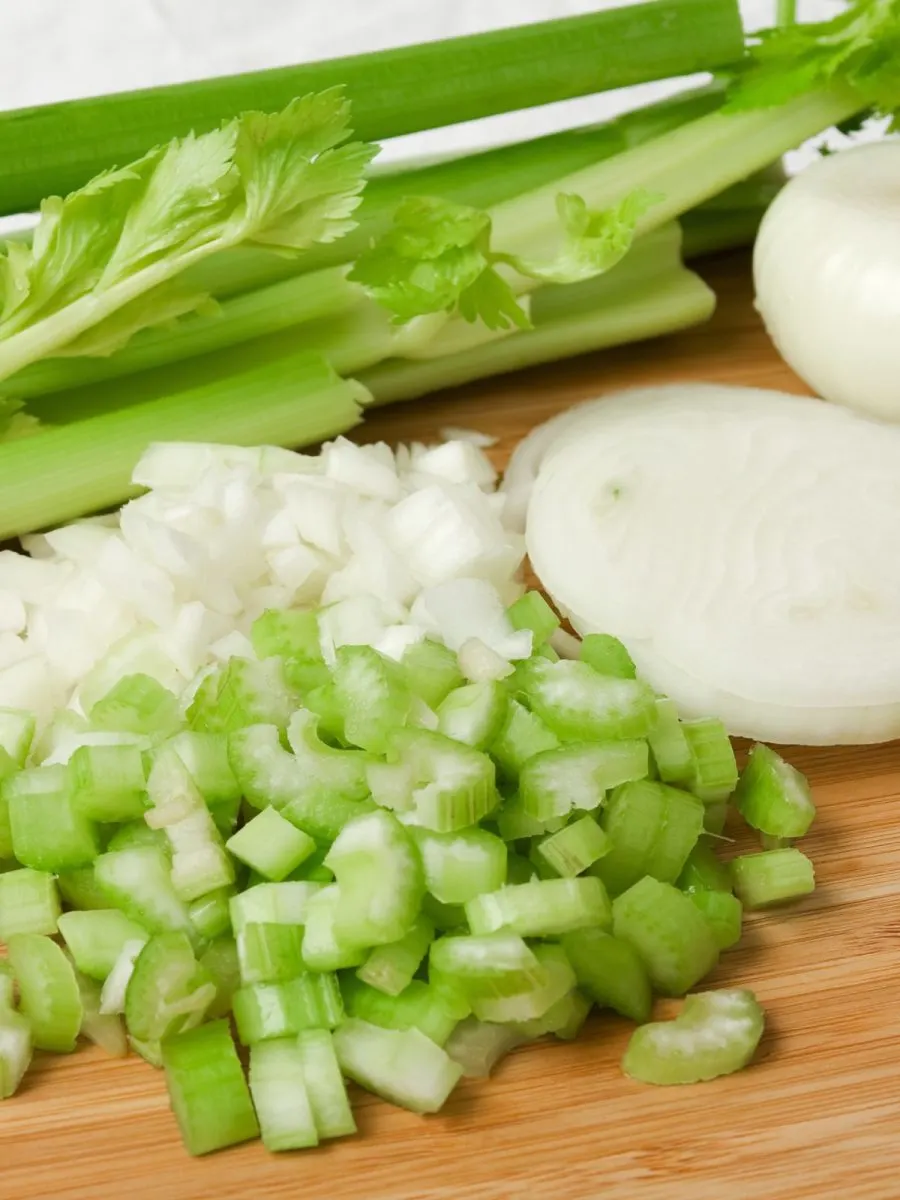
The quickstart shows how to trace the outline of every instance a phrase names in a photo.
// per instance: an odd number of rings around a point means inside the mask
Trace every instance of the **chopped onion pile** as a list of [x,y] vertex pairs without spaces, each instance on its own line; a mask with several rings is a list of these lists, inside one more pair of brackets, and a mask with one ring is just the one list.
[[717,714],[734,734],[768,741],[824,744],[887,741],[900,733],[900,430],[811,399],[755,389],[682,384],[634,390],[586,404],[540,427],[518,447],[505,481],[511,520],[521,527],[527,511],[527,551],[541,583],[580,633],[603,632],[622,639],[644,676],[688,715]]

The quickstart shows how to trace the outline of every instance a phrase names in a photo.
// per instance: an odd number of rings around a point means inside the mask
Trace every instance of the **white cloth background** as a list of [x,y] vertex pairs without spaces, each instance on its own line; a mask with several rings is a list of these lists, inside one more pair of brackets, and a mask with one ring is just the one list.
[[[612,7],[625,0],[20,0],[0,0],[0,110],[71,98],[330,57]],[[471,147],[536,135],[564,125],[597,120],[672,89],[664,83],[547,107],[539,113],[512,114],[470,126],[405,138],[386,148],[385,158]],[[772,24],[776,0],[741,0],[748,27]],[[821,18],[840,10],[842,0],[799,0],[803,19]]]

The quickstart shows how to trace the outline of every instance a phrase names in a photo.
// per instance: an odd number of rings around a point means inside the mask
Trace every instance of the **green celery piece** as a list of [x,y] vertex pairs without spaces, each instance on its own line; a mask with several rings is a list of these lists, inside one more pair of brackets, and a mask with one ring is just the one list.
[[241,985],[237,947],[235,939],[229,936],[223,936],[213,940],[200,956],[198,962],[216,988],[216,995],[207,1010],[207,1018],[214,1019],[229,1015],[232,1009],[232,997]]
[[[506,843],[514,843],[526,839],[543,836],[549,825],[561,826],[565,818],[560,818],[547,822],[540,820],[525,810],[520,793],[517,793],[505,799],[495,817],[499,834]],[[529,874],[534,874],[536,869],[532,863]],[[510,878],[509,882],[518,882]]]
[[246,347],[179,366],[176,371],[150,372],[129,382],[127,399],[114,380],[107,394],[102,387],[59,393],[47,419],[59,424],[38,437],[0,444],[0,537],[7,537],[56,524],[123,501],[141,490],[130,481],[133,469],[150,442],[210,440],[239,445],[277,444],[293,446],[317,442],[353,427],[360,420],[360,401],[369,395],[358,382],[342,380],[322,357],[290,345],[275,354],[268,350],[255,356]]
[[496,740],[505,721],[508,701],[506,690],[500,681],[483,681],[459,687],[449,694],[437,708],[438,731],[446,736],[483,751],[488,750]]
[[815,807],[810,796],[810,788],[805,777],[767,746],[756,744],[752,748],[737,788],[735,798],[739,811],[750,826],[769,836],[779,838],[797,838],[805,835],[815,816]]
[[260,1129],[227,1020],[218,1020],[169,1038],[162,1043],[161,1054],[171,1104],[188,1153],[197,1156],[257,1137]]
[[336,977],[327,973],[304,973],[287,982],[244,986],[235,993],[233,999],[233,1012],[239,1038],[243,1045],[252,1045],[261,1041],[295,1035],[307,1029],[334,1029],[343,1020],[343,1005]]
[[382,754],[388,749],[394,730],[406,723],[410,713],[412,698],[399,665],[368,646],[339,646],[336,651],[333,678],[336,702],[342,714],[345,737],[349,744],[373,753]]
[[249,1084],[254,1107],[259,1121],[263,1143],[267,1150],[274,1152],[306,1148],[318,1145],[319,1137],[304,1077],[303,1056],[294,1038],[286,1038],[257,1044],[250,1049]]
[[54,876],[50,873],[24,868],[0,873],[0,941],[8,941],[11,936],[18,934],[52,935],[56,933],[60,916],[60,900]]
[[319,1137],[323,1139],[344,1136],[357,1132],[330,1031],[322,1029],[311,1029],[301,1032],[295,1041],[300,1052],[306,1088]]
[[534,644],[536,648],[544,644],[560,626],[560,619],[539,592],[530,591],[518,598],[507,610],[507,615],[514,629],[530,629],[534,635]]
[[227,850],[269,880],[277,882],[284,879],[316,850],[315,840],[290,823],[273,808],[266,808],[257,814],[226,842]]
[[712,843],[707,837],[701,837],[690,853],[676,882],[679,889],[689,894],[704,891],[730,892],[733,888],[730,868],[716,856]]
[[586,815],[569,824],[562,829],[541,839],[535,846],[535,853],[557,876],[572,877],[579,875],[610,851],[610,840],[605,830],[600,827],[591,815]]
[[126,943],[134,941],[147,941],[149,936],[145,929],[116,909],[87,911],[68,911],[59,917],[59,931],[62,936],[78,970],[87,977],[103,983],[119,958]]
[[631,1020],[641,1023],[649,1019],[653,1000],[651,984],[647,971],[639,955],[629,942],[598,929],[583,929],[564,934],[561,943],[576,975],[579,987],[601,1007],[608,1007]]
[[364,184],[363,173],[375,150],[360,143],[349,143],[349,105],[337,89],[292,100],[281,112],[269,115],[251,111],[206,134],[176,138],[125,167],[109,171],[44,211],[30,248],[21,248],[14,261],[16,291],[7,295],[0,327],[0,379],[36,360],[64,349],[68,353],[109,353],[139,329],[196,309],[204,297],[191,289],[171,285],[188,267],[217,252],[247,242],[295,252],[319,241],[335,239],[346,230]]
[[641,681],[602,676],[585,663],[567,660],[552,663],[539,657],[518,665],[513,686],[538,716],[562,738],[590,741],[638,739],[646,737],[655,718],[655,698],[650,688]]
[[32,1054],[32,1036],[31,1027],[27,1019],[13,1007],[13,978],[5,961],[0,966],[0,1100],[7,1099],[15,1094],[31,1062]]
[[617,639],[610,635],[598,634],[587,634],[581,642],[580,659],[600,674],[622,678],[635,679],[637,674],[635,666],[625,646]]
[[438,1046],[443,1046],[457,1023],[456,1017],[444,1006],[440,990],[420,980],[413,980],[399,995],[392,997],[369,986],[354,976],[344,976],[341,987],[346,1013],[349,1018],[357,1018],[385,1028],[402,1030],[417,1028]]
[[280,659],[268,659],[262,662],[240,658],[232,658],[204,679],[194,696],[187,715],[193,729],[211,733],[230,733],[254,724],[273,724],[283,730],[298,704],[298,699],[286,684]]
[[659,776],[664,782],[672,784],[689,784],[694,773],[694,754],[689,740],[679,720],[677,708],[672,701],[664,697],[656,699],[656,720],[648,735],[648,741]]
[[466,925],[465,908],[461,905],[448,905],[439,901],[429,893],[426,893],[422,903],[422,912],[434,925],[436,929],[443,932],[463,930]]
[[518,933],[498,932],[484,935],[445,936],[432,943],[429,955],[429,974],[450,981],[469,999],[506,997],[518,995],[546,982],[546,974],[534,952]]
[[577,984],[574,972],[562,947],[556,944],[544,943],[535,946],[533,952],[538,964],[539,976],[530,986],[513,994],[499,995],[476,991],[470,995],[472,1012],[479,1020],[502,1023],[535,1021],[546,1016]]
[[389,812],[377,810],[352,820],[340,832],[325,859],[325,865],[334,872],[339,890],[339,898],[334,910],[334,930],[338,939],[357,946],[371,946],[395,942],[409,931],[417,917],[425,890],[425,880],[419,855],[408,831]]
[[717,962],[719,949],[709,923],[690,898],[671,885],[646,876],[613,900],[613,933],[633,946],[644,963],[654,987],[666,995],[683,995],[709,972]]
[[117,907],[97,882],[93,866],[90,866],[57,873],[57,885],[63,901],[70,907],[81,910],[107,910]]
[[287,881],[279,883],[263,883],[251,887],[231,897],[231,920],[234,931],[237,935],[249,924],[277,924],[301,926],[307,924],[307,912],[310,901],[323,887],[319,883],[303,881]]
[[554,749],[559,745],[559,739],[540,719],[514,699],[509,699],[506,718],[497,736],[490,746],[489,750],[503,776],[508,779],[517,780],[527,760],[542,752]]
[[783,848],[753,854],[741,855],[731,861],[732,878],[736,895],[749,911],[797,899],[814,891],[815,881],[813,863],[796,848]]
[[215,985],[197,961],[188,938],[183,933],[165,933],[152,936],[137,956],[125,993],[125,1019],[129,1034],[142,1042],[155,1042],[200,1024],[216,994]]
[[449,1056],[461,1066],[464,1078],[487,1078],[501,1059],[527,1039],[514,1027],[483,1022],[473,1017],[467,1017],[457,1025],[444,1047]]
[[99,983],[76,971],[76,979],[83,1010],[80,1035],[97,1045],[113,1057],[122,1058],[128,1054],[128,1042],[124,1026],[118,1014],[101,1012],[102,991]]
[[462,1074],[462,1069],[445,1052],[418,1029],[397,1030],[382,1028],[362,1020],[352,1018],[345,1021],[333,1035],[335,1049],[342,1072],[361,1085],[392,1103],[418,1113],[437,1112],[443,1106]]
[[150,828],[143,819],[126,822],[118,826],[106,846],[107,853],[138,847],[150,846],[154,847],[163,853],[168,861],[171,862],[171,848],[163,830]]
[[682,729],[691,747],[694,763],[692,777],[687,786],[700,799],[707,803],[721,802],[729,797],[738,784],[738,770],[731,742],[723,723],[715,718],[682,722]]
[[54,872],[89,865],[99,852],[99,839],[95,825],[77,812],[74,805],[68,771],[63,766],[46,766],[21,771],[2,784],[4,797],[8,804],[13,850],[20,864],[36,869]]
[[609,899],[600,879],[588,876],[571,879],[536,880],[523,884],[507,886],[495,892],[483,894],[464,905],[472,934],[483,935],[503,930],[517,933],[523,937],[552,937],[576,929],[591,927],[609,928],[612,918]]
[[438,832],[452,832],[477,823],[491,812],[497,804],[494,763],[487,755],[438,733],[422,729],[405,728],[394,731],[392,742],[392,755],[411,772],[411,811],[407,816],[408,821]]
[[[11,758],[16,767],[21,768],[25,766],[34,739],[36,724],[36,717],[26,710],[5,708],[0,708],[0,749]],[[0,778],[4,777],[0,771]]]
[[410,690],[435,711],[453,690],[463,685],[464,678],[459,668],[457,655],[439,642],[427,638],[406,648],[401,660]]
[[704,805],[704,831],[711,836],[722,836],[724,831],[728,816],[729,806],[727,801]]
[[18,769],[14,761],[7,751],[0,747],[0,860],[12,859],[14,852],[9,813],[9,791],[4,782],[8,781],[17,774]]
[[443,904],[462,905],[482,893],[495,891],[506,883],[507,853],[506,845],[501,839],[485,830],[474,828],[446,834],[410,827],[421,858],[427,891]]
[[337,910],[341,903],[340,889],[336,883],[321,889],[310,901],[307,908],[303,934],[302,953],[304,962],[309,969],[315,971],[334,971],[339,969],[359,967],[366,960],[367,948],[353,943],[338,934],[336,926]]
[[322,661],[318,616],[314,610],[266,610],[253,624],[250,635],[254,650],[260,660],[273,656],[285,659],[299,658]]
[[254,807],[263,808],[271,804],[300,829],[317,839],[332,841],[346,822],[374,807],[367,798],[369,794],[366,772],[369,756],[362,752],[337,750],[322,743],[317,734],[317,718],[301,709],[294,716],[291,726],[292,755],[282,747],[277,727],[270,725],[250,726],[231,735],[229,741],[229,759],[247,800]]
[[609,851],[591,870],[603,879],[612,895],[620,894],[647,874],[667,883],[674,883],[678,878],[703,829],[703,809],[701,804],[688,794],[660,783],[644,780],[625,784],[612,793],[601,817],[601,823],[611,842]]
[[742,930],[743,908],[740,900],[730,892],[718,891],[697,890],[688,893],[707,920],[720,950],[729,949],[740,941]]
[[141,819],[147,806],[145,773],[142,750],[136,745],[81,745],[68,760],[74,807],[83,817],[100,822],[115,823]]
[[222,887],[201,895],[190,903],[188,909],[191,924],[199,937],[205,939],[214,939],[231,932],[229,907],[233,889],[229,887]]
[[515,1023],[515,1029],[528,1039],[536,1039],[551,1033],[561,1040],[575,1040],[583,1027],[592,1007],[592,1001],[576,988],[572,989],[546,1011],[542,1017]]
[[83,1009],[74,969],[62,950],[49,937],[33,934],[18,934],[10,937],[7,944],[8,958],[19,988],[19,1008],[31,1028],[35,1048],[62,1053],[73,1052],[82,1021]]
[[214,890],[230,886],[234,881],[234,869],[215,824],[185,764],[173,747],[165,744],[155,756],[147,783],[147,792],[150,805],[146,818],[151,827],[164,829],[172,849],[171,879],[174,890],[183,901],[192,902]]
[[678,1016],[672,1021],[657,1022],[643,1025],[632,1034],[622,1065],[626,1074],[643,1082],[661,1085],[687,1084],[715,1078],[742,1069],[750,1062],[764,1031],[765,1016],[753,993],[745,988],[698,993],[687,997]]
[[182,724],[177,697],[153,678],[144,674],[128,675],[119,680],[110,691],[93,705],[90,711],[90,722],[99,729],[142,734],[165,735],[176,731]]
[[166,856],[157,847],[148,845],[107,852],[97,859],[94,868],[97,885],[110,902],[132,920],[152,933],[159,933],[180,931],[190,934],[194,932],[187,908],[174,889]]
[[606,790],[631,781],[641,779],[647,774],[648,756],[646,741],[628,740],[603,744],[581,743],[571,744],[533,756],[523,765],[519,780],[519,793],[524,811],[543,822],[559,817],[567,817],[572,810],[590,811],[599,808],[605,800]]
[[241,981],[243,985],[284,982],[290,981],[303,973],[305,968],[302,956],[302,945],[303,931],[301,926],[276,923],[261,923],[249,922],[236,935]]
[[397,996],[411,983],[427,953],[435,935],[435,929],[431,920],[424,914],[420,914],[407,934],[396,942],[384,944],[373,948],[363,964],[356,971],[357,978],[371,987],[390,996]]
[[214,816],[233,810],[236,817],[241,795],[241,791],[228,760],[228,743],[226,735],[186,730],[174,736],[169,743],[185,764],[194,782]]

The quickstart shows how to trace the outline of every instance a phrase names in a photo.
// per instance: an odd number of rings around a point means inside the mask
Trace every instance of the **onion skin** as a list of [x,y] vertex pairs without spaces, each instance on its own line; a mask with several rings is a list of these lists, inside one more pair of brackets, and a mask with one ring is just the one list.
[[889,138],[825,157],[794,178],[780,193],[763,218],[754,253],[755,301],[771,337],[786,363],[822,398],[893,421],[900,421],[900,138]]

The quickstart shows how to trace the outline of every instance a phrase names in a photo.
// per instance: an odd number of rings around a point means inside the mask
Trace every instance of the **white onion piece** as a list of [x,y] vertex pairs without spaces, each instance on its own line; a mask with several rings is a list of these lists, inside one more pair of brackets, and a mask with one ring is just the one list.
[[621,393],[594,407],[590,427],[581,424],[578,436],[546,452],[528,507],[527,546],[537,576],[580,632],[600,631],[621,637],[650,682],[690,712],[722,715],[733,732],[777,741],[834,742],[875,741],[900,734],[900,430],[810,399],[770,392],[703,385],[679,385]]
[[486,581],[478,579],[458,579],[422,591],[412,607],[411,618],[428,632],[436,633],[450,649],[458,651],[469,638],[477,638],[506,660],[526,658],[531,654],[533,636],[530,630],[514,630],[496,589]]
[[899,138],[887,138],[820,159],[789,182],[766,213],[754,249],[754,274],[758,308],[776,345],[788,364],[823,398],[900,422],[900,142]]

